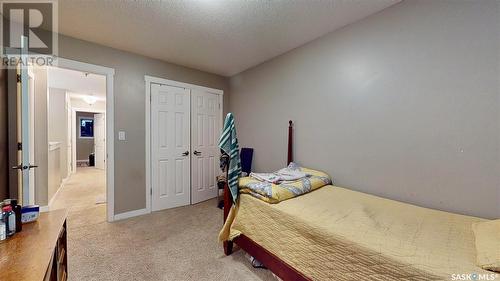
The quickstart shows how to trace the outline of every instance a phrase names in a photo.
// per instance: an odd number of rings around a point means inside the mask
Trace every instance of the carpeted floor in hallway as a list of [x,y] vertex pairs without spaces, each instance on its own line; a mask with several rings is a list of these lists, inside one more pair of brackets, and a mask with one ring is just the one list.
[[79,168],[77,172],[68,180],[58,194],[52,208],[67,208],[69,212],[68,221],[69,280],[218,280],[276,280],[269,271],[252,267],[241,250],[226,258],[221,247],[216,238],[222,222],[222,211],[216,208],[216,201],[210,200],[199,204],[162,211],[143,216],[107,224],[105,216],[106,205],[101,203],[105,192],[105,171],[90,168]]

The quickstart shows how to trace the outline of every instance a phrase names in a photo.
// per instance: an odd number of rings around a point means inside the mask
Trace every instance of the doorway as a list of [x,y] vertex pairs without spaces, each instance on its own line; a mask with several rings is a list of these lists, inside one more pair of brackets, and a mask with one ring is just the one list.
[[71,150],[71,154],[73,166],[71,169],[75,171],[80,167],[95,167],[96,169],[105,170],[106,168],[106,132],[105,127],[106,113],[104,109],[84,108],[77,108],[73,107],[71,116],[72,116],[70,128],[72,135],[71,137],[72,143],[70,147],[75,147]]
[[106,167],[105,173],[106,175],[105,179],[106,193],[106,218],[109,223],[115,220],[114,209],[114,85],[114,69],[112,68],[61,58],[57,58],[58,67],[74,70],[91,73],[102,75],[106,76],[106,121]]
[[[73,109],[83,109],[96,115],[91,127],[96,140],[93,144],[92,153],[94,166],[102,175],[102,199],[92,201],[105,203],[103,219],[109,221],[114,221],[113,138],[113,82],[114,70],[110,68],[58,58],[56,63],[57,67],[24,67],[17,71],[13,70],[8,73],[9,111],[9,158],[13,167],[22,167],[22,169],[12,170],[9,176],[9,192],[11,197],[19,198],[23,205],[38,204],[43,212],[54,208],[54,201],[63,186],[77,171],[72,155],[76,146],[72,145],[74,140],[73,133],[77,129],[76,119],[73,123]],[[101,91],[83,90],[76,90],[71,87],[94,85],[88,81],[83,83],[76,80],[99,77]],[[60,77],[63,72],[66,76]]]
[[[105,153],[106,134],[105,130],[106,110],[106,76],[88,72],[79,71],[57,67],[49,67],[47,71],[47,83],[49,98],[48,110],[49,120],[48,124],[49,134],[49,143],[59,146],[49,150],[49,196],[53,195],[49,204],[50,209],[66,208],[71,215],[78,215],[83,209],[94,212],[95,221],[106,221],[106,157]],[[60,159],[55,164],[53,158]]]
[[215,89],[169,80],[146,76],[146,163],[148,194],[147,207],[149,211],[155,211],[202,202],[216,197],[218,191],[216,183],[216,177],[219,170],[219,159],[220,151],[217,146],[222,124],[222,109],[223,91]]

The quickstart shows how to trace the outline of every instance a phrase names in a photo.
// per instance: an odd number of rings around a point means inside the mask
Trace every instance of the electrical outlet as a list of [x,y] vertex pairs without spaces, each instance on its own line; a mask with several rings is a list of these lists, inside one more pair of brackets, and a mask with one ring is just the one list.
[[118,138],[120,141],[125,141],[126,139],[126,135],[125,131],[119,131]]

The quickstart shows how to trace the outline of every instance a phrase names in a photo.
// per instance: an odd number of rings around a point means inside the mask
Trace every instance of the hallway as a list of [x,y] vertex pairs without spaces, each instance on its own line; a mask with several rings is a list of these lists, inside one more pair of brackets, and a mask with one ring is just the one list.
[[64,208],[68,210],[68,228],[71,230],[91,224],[101,223],[106,221],[106,175],[105,171],[91,167],[77,168],[77,172],[71,176],[63,185],[56,196],[50,210],[52,210]]

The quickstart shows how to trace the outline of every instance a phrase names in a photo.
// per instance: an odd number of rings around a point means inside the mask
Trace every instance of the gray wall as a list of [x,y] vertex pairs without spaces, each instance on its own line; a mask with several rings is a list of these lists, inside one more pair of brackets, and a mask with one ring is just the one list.
[[66,90],[61,89],[49,88],[49,112],[48,110],[49,117],[48,126],[49,130],[48,137],[50,142],[60,142],[60,169],[61,177],[65,179],[68,175],[67,158],[67,144],[68,132],[66,101]]
[[7,97],[7,73],[6,69],[0,68],[0,200],[6,199],[8,196],[9,184],[8,177],[9,179],[8,145],[8,115],[7,106],[8,102]]
[[61,159],[61,155],[63,151],[61,145],[57,148],[52,150],[49,149],[48,156],[48,165],[47,163],[48,171],[48,197],[49,203],[60,187],[62,179],[61,174],[61,168],[62,164],[60,160]]
[[76,117],[76,126],[75,128],[77,129],[76,134],[76,160],[88,160],[89,158],[90,153],[94,153],[94,139],[92,138],[81,138],[79,137],[80,131],[80,124],[79,122],[81,117],[89,118],[93,119],[94,117],[94,113],[82,112],[77,112]]
[[[70,59],[115,68],[114,85],[115,151],[115,173],[114,177],[115,183],[115,214],[145,208],[146,204],[145,165],[145,86],[144,75],[148,75],[225,90],[224,103],[228,105],[228,79],[224,77],[176,65],[87,42],[63,36],[59,36],[59,56]],[[127,141],[118,141],[117,132],[124,129],[127,134]],[[154,43],[153,39],[145,44]]]
[[240,145],[255,147],[254,170],[261,171],[275,170],[285,165],[287,120],[295,120],[295,160],[303,165],[326,171],[334,177],[336,185],[433,208],[490,218],[500,217],[500,150],[499,23],[499,1],[429,1],[407,0],[357,23],[350,25],[236,76],[230,79],[230,111],[235,113]]

